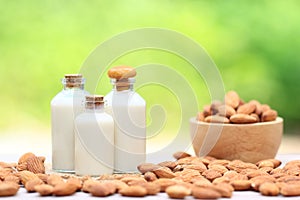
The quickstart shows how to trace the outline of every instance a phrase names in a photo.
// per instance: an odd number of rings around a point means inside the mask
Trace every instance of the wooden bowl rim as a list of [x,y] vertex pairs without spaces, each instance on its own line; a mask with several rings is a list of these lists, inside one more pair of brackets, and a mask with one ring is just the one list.
[[196,117],[192,117],[191,119],[190,117],[190,123],[193,124],[209,126],[215,126],[232,127],[237,127],[235,126],[242,127],[246,127],[244,126],[251,127],[255,126],[272,125],[282,123],[283,123],[283,118],[281,117],[277,117],[276,120],[268,122],[260,122],[244,124],[236,124],[216,123],[212,123],[204,122],[196,120]]

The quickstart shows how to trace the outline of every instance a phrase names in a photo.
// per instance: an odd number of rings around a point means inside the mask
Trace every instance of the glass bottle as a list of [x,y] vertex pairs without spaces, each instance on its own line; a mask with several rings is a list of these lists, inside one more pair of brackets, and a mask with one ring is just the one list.
[[89,93],[84,90],[85,79],[83,78],[81,74],[66,74],[62,80],[63,90],[54,97],[51,102],[51,115],[52,149],[52,169],[61,172],[74,172],[74,120],[77,115],[84,110],[84,97]]
[[108,73],[113,87],[112,91],[105,96],[106,106],[106,112],[113,116],[115,124],[115,168],[115,172],[120,173],[132,173],[137,172],[137,166],[146,161],[146,102],[139,94],[134,91],[133,86],[135,81],[134,77],[136,73],[131,73],[134,68],[128,67],[114,67]]
[[104,102],[103,100],[104,96],[98,95],[90,96],[86,96],[85,105],[85,111],[76,117],[75,122],[75,173],[78,175],[84,175],[97,176],[103,174],[112,174],[114,166],[114,122],[112,117],[108,114],[104,112]]

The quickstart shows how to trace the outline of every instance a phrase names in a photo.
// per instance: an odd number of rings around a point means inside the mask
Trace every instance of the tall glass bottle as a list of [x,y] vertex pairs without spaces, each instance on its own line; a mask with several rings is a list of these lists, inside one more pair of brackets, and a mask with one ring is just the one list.
[[75,122],[75,173],[78,175],[84,175],[97,176],[103,174],[112,174],[114,166],[114,122],[112,116],[104,112],[104,102],[103,100],[104,96],[98,95],[90,96],[86,96],[85,111],[81,114],[76,117]]
[[105,96],[106,106],[106,112],[113,116],[115,124],[115,166],[115,172],[126,173],[137,172],[136,166],[146,161],[146,102],[139,94],[134,91],[133,87],[136,73],[134,68],[130,67],[123,66],[111,68],[108,73],[113,87],[111,92]]
[[77,115],[84,110],[84,97],[89,93],[84,90],[85,79],[83,78],[81,74],[66,74],[62,80],[63,90],[56,95],[51,102],[51,107],[52,149],[52,168],[57,171],[64,172],[74,172],[74,120]]

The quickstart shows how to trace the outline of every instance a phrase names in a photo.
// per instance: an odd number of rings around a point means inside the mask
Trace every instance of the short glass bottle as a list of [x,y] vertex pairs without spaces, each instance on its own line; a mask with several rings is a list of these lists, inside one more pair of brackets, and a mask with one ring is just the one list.
[[133,86],[136,78],[125,78],[119,79],[111,78],[111,82],[113,86],[112,91],[105,96],[106,108],[106,112],[112,115],[114,119],[115,125],[115,168],[115,173],[133,173],[137,172],[136,166],[146,161],[146,102],[139,94],[134,91]]
[[81,74],[66,74],[62,80],[63,90],[56,95],[51,102],[51,121],[52,143],[52,166],[53,170],[61,172],[74,172],[74,120],[76,116],[84,110],[84,104],[83,104],[85,95],[90,94],[84,90],[85,79],[83,78]]
[[75,173],[78,175],[82,175],[97,176],[103,174],[112,174],[114,166],[114,122],[112,117],[108,114],[104,112],[104,102],[103,100],[104,96],[98,95],[92,95],[90,96],[86,96],[85,111],[79,115],[77,117],[75,121]]

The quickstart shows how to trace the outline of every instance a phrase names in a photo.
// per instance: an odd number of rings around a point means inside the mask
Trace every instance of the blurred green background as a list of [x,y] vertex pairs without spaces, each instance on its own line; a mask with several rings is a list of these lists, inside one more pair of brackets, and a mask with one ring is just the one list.
[[[1,87],[0,110],[0,130],[4,130],[19,126],[25,128],[39,126],[50,128],[50,101],[61,89],[60,80],[65,73],[75,73],[79,71],[82,64],[91,51],[100,43],[119,33],[137,28],[150,27],[166,28],[177,31],[191,38],[203,46],[219,68],[226,90],[235,89],[244,100],[256,99],[264,103],[270,104],[279,114],[285,118],[285,133],[299,133],[300,89],[299,77],[300,73],[300,11],[300,1],[296,0],[197,0],[70,0],[66,1],[58,0],[0,0],[0,83]],[[172,66],[192,81],[201,78],[185,72],[189,64],[175,56],[164,52],[145,50],[121,57],[112,64],[127,64],[135,66],[150,62]],[[159,98],[151,100],[151,90],[146,92],[141,89],[141,93],[153,103],[159,99],[169,105],[168,97],[163,97],[165,93],[159,88],[154,89]],[[202,84],[203,94],[196,94],[199,99],[199,109],[210,102],[209,94]],[[110,86],[107,80],[107,84],[98,90],[103,93],[110,91]],[[178,108],[178,102],[174,101],[174,106]]]

